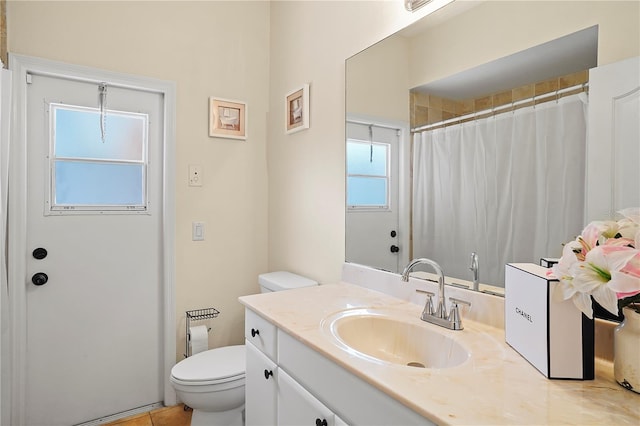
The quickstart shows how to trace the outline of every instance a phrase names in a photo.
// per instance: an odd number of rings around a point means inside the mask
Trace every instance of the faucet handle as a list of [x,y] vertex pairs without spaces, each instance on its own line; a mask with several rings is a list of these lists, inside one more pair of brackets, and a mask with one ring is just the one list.
[[466,305],[470,307],[471,306],[471,302],[470,302],[453,297],[449,297],[449,299],[451,302],[451,303],[455,305],[462,304]]
[[422,313],[422,318],[426,315],[433,315],[435,311],[433,304],[433,296],[435,296],[435,293],[429,291],[418,289],[416,289],[416,292],[421,293],[423,293],[427,295],[427,300],[425,306],[425,307]]
[[458,307],[459,304],[463,304],[470,307],[471,303],[463,300],[452,297],[450,297],[451,306],[449,316],[449,320],[452,324],[454,330],[463,330],[462,322]]

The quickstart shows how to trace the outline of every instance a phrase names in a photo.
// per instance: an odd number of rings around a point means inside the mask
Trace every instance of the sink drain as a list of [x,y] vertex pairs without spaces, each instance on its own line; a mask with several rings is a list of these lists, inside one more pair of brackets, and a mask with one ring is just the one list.
[[419,362],[411,362],[407,363],[407,366],[414,367],[422,368],[426,368],[425,365]]

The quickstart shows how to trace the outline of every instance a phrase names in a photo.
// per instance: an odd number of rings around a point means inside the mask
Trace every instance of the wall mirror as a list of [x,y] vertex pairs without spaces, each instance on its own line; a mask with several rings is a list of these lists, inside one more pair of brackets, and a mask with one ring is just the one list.
[[[473,286],[474,272],[470,269],[473,252],[477,256],[480,283],[499,292],[504,285],[504,264],[510,262],[538,262],[541,257],[560,257],[563,243],[576,237],[584,225],[584,191],[586,123],[584,101],[589,69],[597,65],[598,27],[586,28],[513,54],[429,81],[420,75],[429,62],[429,51],[421,52],[421,44],[434,24],[443,26],[464,15],[477,2],[455,2],[355,55],[346,61],[346,261],[399,273],[411,258],[429,257],[443,266],[449,284]],[[546,103],[534,90],[544,84],[548,85],[544,92],[555,100]],[[515,98],[516,91],[532,87],[535,92]],[[498,104],[496,99],[508,92],[513,98]],[[577,82],[559,81],[565,76],[577,77]],[[561,175],[549,176],[549,168],[560,171]],[[468,43],[469,56],[473,56],[474,43]],[[475,141],[470,146],[460,142],[468,139]],[[577,130],[569,129],[576,122]]]

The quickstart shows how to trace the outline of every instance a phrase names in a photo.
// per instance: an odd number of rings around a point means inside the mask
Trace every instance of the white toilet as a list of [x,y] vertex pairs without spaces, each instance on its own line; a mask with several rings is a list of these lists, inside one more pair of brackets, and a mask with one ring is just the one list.
[[[245,345],[235,345],[208,350],[194,355],[179,362],[172,368],[170,380],[180,400],[193,409],[191,426],[244,425],[245,379]],[[271,292],[318,285],[316,281],[285,271],[279,271],[259,275],[259,281],[261,293]]]

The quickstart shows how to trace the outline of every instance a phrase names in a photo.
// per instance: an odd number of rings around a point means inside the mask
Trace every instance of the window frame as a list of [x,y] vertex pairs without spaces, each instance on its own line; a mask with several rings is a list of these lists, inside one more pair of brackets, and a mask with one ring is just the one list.
[[[47,189],[45,193],[45,215],[96,214],[149,214],[149,183],[148,179],[149,171],[149,114],[138,112],[111,110],[105,110],[108,124],[108,115],[121,115],[139,118],[144,121],[143,127],[142,156],[140,160],[101,159],[95,158],[56,156],[56,110],[61,109],[100,113],[99,108],[68,104],[60,102],[47,102],[47,110],[48,132],[46,141],[48,148],[47,165],[48,169],[47,178]],[[129,165],[134,164],[142,166],[141,188],[142,192],[142,204],[66,204],[56,203],[56,164],[61,161],[88,164],[114,164]]]

